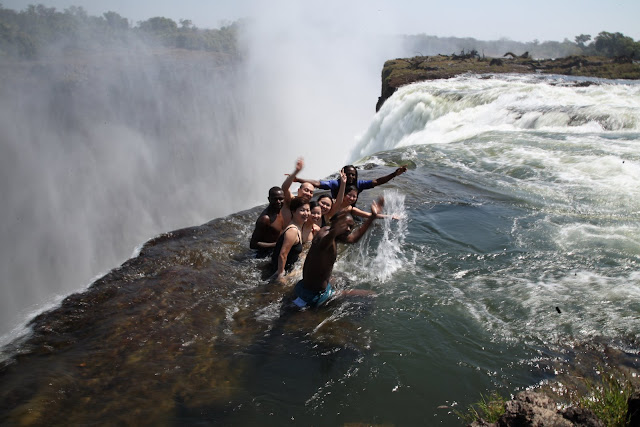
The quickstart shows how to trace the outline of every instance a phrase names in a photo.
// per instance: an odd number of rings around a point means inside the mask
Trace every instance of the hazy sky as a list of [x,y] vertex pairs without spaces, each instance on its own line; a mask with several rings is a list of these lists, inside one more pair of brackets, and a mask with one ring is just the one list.
[[82,6],[90,15],[98,15],[111,10],[135,23],[156,16],[169,17],[177,22],[181,19],[190,19],[198,28],[217,28],[223,23],[250,16],[258,9],[261,15],[268,13],[296,16],[290,13],[292,9],[305,14],[317,15],[320,20],[335,18],[351,20],[361,31],[400,34],[423,34],[441,36],[470,37],[482,40],[496,40],[504,37],[518,41],[548,40],[561,41],[566,38],[573,41],[576,35],[589,34],[594,38],[600,31],[619,32],[640,41],[640,26],[637,21],[640,14],[640,0],[543,0],[524,2],[509,0],[466,0],[448,1],[412,0],[324,1],[224,0],[22,0],[2,0],[3,7],[22,11],[28,4],[40,4],[62,10],[70,6]]

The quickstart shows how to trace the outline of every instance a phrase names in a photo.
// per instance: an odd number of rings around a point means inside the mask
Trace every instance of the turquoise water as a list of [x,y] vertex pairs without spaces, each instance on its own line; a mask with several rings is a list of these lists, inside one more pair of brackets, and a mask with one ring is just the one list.
[[[375,116],[354,145],[350,160],[359,165],[362,179],[382,176],[404,163],[410,170],[387,184],[364,193],[358,203],[364,209],[378,194],[386,197],[386,209],[401,219],[380,221],[360,244],[342,249],[334,273],[337,287],[374,290],[376,296],[335,301],[318,311],[290,312],[286,308],[287,287],[274,289],[259,281],[259,263],[250,258],[246,245],[259,207],[149,245],[137,259],[93,288],[116,290],[81,301],[71,302],[61,311],[36,323],[36,339],[30,344],[15,344],[12,351],[24,355],[3,367],[3,397],[8,403],[1,419],[16,421],[27,407],[61,425],[64,421],[179,424],[190,423],[233,425],[337,425],[351,423],[402,425],[461,425],[456,413],[495,389],[506,395],[570,375],[572,361],[582,358],[582,369],[594,371],[601,363],[621,363],[637,372],[640,319],[640,85],[600,82],[587,86],[560,78],[504,77],[487,78],[466,77],[402,87]],[[37,385],[18,387],[26,376]],[[48,380],[56,390],[46,394]]]

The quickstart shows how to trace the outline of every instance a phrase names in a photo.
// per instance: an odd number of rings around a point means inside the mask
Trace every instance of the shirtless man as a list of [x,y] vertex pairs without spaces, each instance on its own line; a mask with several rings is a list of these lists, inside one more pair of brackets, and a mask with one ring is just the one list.
[[[373,188],[386,183],[395,177],[399,176],[407,171],[407,166],[405,165],[398,168],[393,172],[385,176],[372,180],[359,180],[357,170],[354,165],[348,165],[343,167],[343,170],[347,177],[346,185],[352,185],[356,186],[358,190],[358,194],[364,190]],[[317,188],[326,189],[331,190],[332,196],[335,199],[339,190],[340,180],[316,180],[299,178],[295,177],[294,182],[313,184],[312,185]]]
[[[290,186],[295,180],[297,175],[304,166],[304,160],[300,157],[296,162],[296,166],[294,171],[292,174],[288,175],[282,185],[282,189],[284,193],[284,205],[282,209],[282,214],[285,228],[291,221],[292,216],[289,206],[293,196],[290,190]],[[302,183],[297,192],[297,197],[301,198],[304,202],[308,203],[310,202],[314,192],[314,186],[310,183]]]
[[[337,255],[337,243],[357,243],[366,232],[372,223],[380,214],[385,200],[381,197],[371,204],[371,215],[360,227],[353,231],[352,230],[355,223],[353,217],[347,212],[343,211],[335,215],[330,227],[323,227],[315,236],[306,258],[303,268],[303,279],[298,282],[295,288],[297,299],[293,302],[299,307],[316,307],[327,301],[335,292],[329,282]],[[342,291],[342,294],[363,294],[369,292],[365,291],[351,290],[353,291]]]
[[281,210],[284,204],[284,191],[279,187],[272,187],[269,191],[268,198],[269,204],[260,215],[256,222],[255,227],[250,242],[250,249],[257,249],[256,258],[263,258],[271,255],[271,252],[275,246],[279,236],[283,230],[284,226]]

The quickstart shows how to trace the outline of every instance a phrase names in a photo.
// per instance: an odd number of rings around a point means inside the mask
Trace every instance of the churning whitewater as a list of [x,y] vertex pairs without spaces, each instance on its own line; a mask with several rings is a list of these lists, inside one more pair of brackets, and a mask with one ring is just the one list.
[[[442,266],[436,274],[450,283],[446,286],[481,324],[497,336],[529,337],[546,342],[561,339],[585,339],[602,335],[612,338],[635,337],[640,326],[637,315],[640,293],[638,265],[640,252],[640,85],[631,82],[532,76],[493,76],[481,78],[465,76],[448,80],[429,81],[405,86],[386,101],[352,152],[351,158],[382,164],[388,159],[413,163],[423,179],[441,183],[425,189],[425,197],[420,200],[422,178],[408,185],[417,198],[409,202],[410,234],[419,241],[434,233],[442,239],[434,245],[420,245],[420,252],[435,251],[425,258],[425,266],[435,262]],[[546,316],[556,306],[565,307],[568,315],[551,319]],[[449,218],[438,218],[437,210],[451,210]],[[419,207],[428,204],[429,211]]]

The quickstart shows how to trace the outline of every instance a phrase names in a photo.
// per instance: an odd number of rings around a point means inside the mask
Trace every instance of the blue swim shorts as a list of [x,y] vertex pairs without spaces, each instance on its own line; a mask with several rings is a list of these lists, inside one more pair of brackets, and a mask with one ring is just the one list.
[[330,283],[328,283],[326,289],[322,292],[316,292],[305,289],[302,279],[295,285],[295,292],[298,298],[294,299],[294,304],[301,308],[307,306],[316,307],[326,302],[329,298],[335,294],[335,292],[332,287]]

